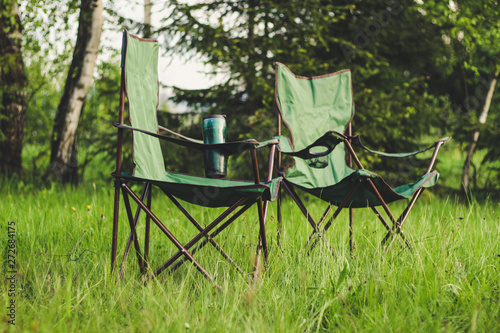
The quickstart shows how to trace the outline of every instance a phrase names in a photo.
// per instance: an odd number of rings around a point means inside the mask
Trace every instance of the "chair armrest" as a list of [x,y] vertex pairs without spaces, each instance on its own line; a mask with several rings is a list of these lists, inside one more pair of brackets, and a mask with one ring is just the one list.
[[[298,151],[294,150],[289,139],[283,136],[279,136],[273,137],[279,141],[278,148],[281,153],[295,157],[303,159],[310,159],[328,155],[334,150],[336,146],[346,140],[346,136],[338,132],[334,131],[329,131],[319,138],[314,142],[306,147]],[[324,148],[325,150],[318,152],[312,151],[318,147]]]
[[173,134],[177,134],[178,138],[167,136],[122,124],[114,124],[115,127],[139,132],[170,142],[186,147],[202,151],[208,149],[217,149],[227,156],[241,153],[248,150],[256,149],[278,143],[272,140],[261,143],[253,139],[213,144],[204,144],[203,141],[189,138],[169,130],[167,131]]
[[424,152],[436,147],[438,144],[441,145],[450,140],[451,140],[451,137],[448,137],[438,140],[428,147],[424,149],[418,151],[401,153],[389,153],[377,151],[371,149],[367,147],[362,143],[359,135],[355,135],[357,136],[352,136],[348,137],[351,144],[360,147],[369,152],[383,156],[388,157],[399,158],[403,158],[413,156]]
[[[159,129],[167,132],[178,137],[189,141],[198,143],[203,144],[203,141],[201,140],[190,138],[178,133],[171,130],[162,126],[159,126]],[[256,148],[254,149],[259,149],[268,146],[277,145],[279,142],[279,140],[274,138],[273,139],[261,142],[258,142],[258,145],[254,147]],[[249,140],[245,140],[233,142],[227,142],[231,144],[234,143],[251,142],[253,143],[257,141],[253,139],[247,139]]]
[[280,141],[277,137],[273,137],[273,139],[261,142],[256,146],[256,149],[258,149],[269,146],[278,145],[279,145]]
[[[281,153],[303,159],[309,159],[324,156],[330,154],[337,145],[348,139],[351,144],[362,148],[372,153],[387,157],[400,158],[413,156],[419,154],[436,147],[438,144],[441,145],[452,139],[448,137],[438,140],[428,147],[419,151],[399,153],[389,153],[372,150],[363,144],[359,135],[355,136],[346,136],[341,133],[334,131],[328,131],[314,142],[310,145],[298,151],[294,150],[290,141],[287,137],[279,136],[273,137],[279,141],[278,148]],[[317,153],[311,150],[317,147],[322,147],[326,149],[321,152]]]
[[182,139],[189,141],[203,144],[203,141],[201,140],[195,139],[188,137],[185,136],[171,130],[162,126],[158,126],[159,130],[162,130],[168,132],[168,133],[176,136]]

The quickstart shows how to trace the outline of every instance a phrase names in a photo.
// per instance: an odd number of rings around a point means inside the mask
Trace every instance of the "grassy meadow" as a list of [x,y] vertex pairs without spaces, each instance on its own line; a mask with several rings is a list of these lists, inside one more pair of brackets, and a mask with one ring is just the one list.
[[[8,324],[9,284],[5,279],[0,291],[1,317],[0,332],[90,332],[109,331],[138,332],[195,331],[235,332],[418,331],[467,331],[491,332],[500,330],[500,207],[497,201],[471,202],[467,205],[452,198],[438,198],[428,191],[414,210],[405,228],[414,245],[413,251],[401,249],[397,242],[386,251],[378,244],[384,234],[383,227],[370,210],[357,210],[355,227],[356,247],[353,257],[349,254],[347,217],[343,212],[326,235],[335,252],[333,256],[323,241],[308,257],[303,247],[311,229],[298,210],[286,199],[284,206],[284,229],[281,240],[281,250],[276,243],[276,205],[271,203],[268,221],[268,235],[270,243],[270,261],[267,271],[262,272],[256,285],[252,284],[251,275],[257,236],[257,213],[253,207],[217,239],[248,274],[243,277],[209,245],[195,255],[222,288],[222,293],[188,263],[172,274],[163,274],[145,286],[138,272],[134,252],[130,254],[123,279],[118,282],[116,274],[111,274],[109,266],[113,191],[112,183],[97,185],[91,183],[75,188],[55,186],[32,192],[4,185],[0,195],[0,207],[3,271],[7,273],[8,222],[15,221],[16,263],[16,300],[15,326]],[[192,227],[158,195],[152,205],[180,240],[185,242]],[[152,265],[156,267],[174,250],[154,226],[151,244]],[[207,224],[219,211],[194,208],[194,215]],[[120,222],[119,255],[123,253],[128,226],[123,213]],[[311,211],[320,216],[323,205],[312,199]],[[390,206],[398,213],[403,207],[403,203]],[[145,231],[143,222],[138,233]]]
[[[413,250],[404,249],[396,242],[388,249],[379,246],[385,230],[370,209],[355,210],[355,251],[351,256],[348,245],[347,211],[340,214],[326,235],[327,243],[321,241],[309,257],[304,247],[311,228],[290,198],[284,197],[282,247],[277,244],[276,203],[271,203],[267,222],[270,262],[256,284],[251,278],[258,231],[256,207],[251,208],[216,239],[247,274],[241,275],[209,245],[194,256],[215,278],[221,292],[188,262],[172,274],[164,274],[146,284],[138,272],[136,253],[131,252],[124,267],[124,277],[120,280],[110,270],[113,192],[112,180],[100,174],[86,176],[86,181],[77,188],[54,185],[37,189],[29,179],[0,179],[0,229],[3,281],[0,285],[0,332],[286,332],[374,331],[489,332],[500,331],[500,200],[483,196],[465,201],[449,194],[460,175],[463,153],[456,145],[447,145],[437,167],[441,174],[440,187],[426,191],[410,215],[404,230],[413,243]],[[182,243],[187,242],[195,230],[162,194],[153,189],[153,209]],[[175,252],[174,248],[152,223],[151,266],[156,268]],[[118,262],[120,266],[129,229],[123,203],[119,231]],[[203,224],[209,224],[221,211],[188,206],[195,217]],[[309,197],[308,206],[313,216],[318,219],[324,209],[324,203]],[[10,304],[15,301],[15,325],[9,324]],[[397,216],[406,203],[391,204],[391,208]],[[9,251],[14,242],[16,247],[15,267]],[[142,217],[137,230],[141,238],[145,229]],[[12,270],[16,278],[12,286]]]

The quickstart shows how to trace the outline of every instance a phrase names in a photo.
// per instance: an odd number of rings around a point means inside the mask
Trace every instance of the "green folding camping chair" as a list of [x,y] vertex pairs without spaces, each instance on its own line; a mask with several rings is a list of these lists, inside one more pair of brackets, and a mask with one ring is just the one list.
[[[257,205],[259,221],[259,236],[254,274],[258,270],[260,254],[263,251],[266,262],[268,256],[265,229],[265,218],[267,202],[275,197],[280,178],[264,182],[260,182],[255,149],[264,146],[253,140],[214,144],[203,144],[203,141],[188,138],[177,133],[177,137],[158,134],[160,128],[171,135],[176,133],[158,125],[157,112],[159,86],[158,79],[158,42],[139,38],[132,35],[125,31],[123,35],[121,88],[120,100],[119,123],[115,125],[118,129],[116,171],[112,174],[115,179],[114,212],[111,261],[112,269],[116,266],[118,235],[120,191],[122,195],[130,231],[130,235],[126,243],[120,273],[121,277],[132,244],[137,255],[138,265],[142,273],[152,270],[154,277],[167,269],[171,272],[188,260],[206,277],[213,281],[212,277],[192,255],[206,244],[210,244],[238,269],[242,271],[214,239],[221,232],[253,205]],[[182,174],[166,171],[160,141],[165,140],[184,147],[202,152],[207,149],[215,149],[225,156],[249,151],[252,159],[254,177],[253,181],[242,181],[208,178]],[[195,235],[188,243],[182,244],[171,231],[172,227],[161,221],[151,208],[152,186],[160,189],[194,227]],[[150,228],[151,220],[176,247],[178,251],[157,268],[149,266],[150,238]],[[224,212],[205,227],[190,214],[181,201],[204,207],[228,207]],[[123,172],[122,167],[122,151],[125,132],[133,135],[133,159],[134,167],[132,172]],[[142,252],[138,237],[137,228],[141,212],[145,212],[144,250]],[[128,101],[130,125],[124,124],[125,104],[125,96]],[[140,195],[133,192],[131,184],[144,184]],[[134,215],[130,198],[138,205]]]
[[[350,70],[345,70],[330,74],[313,77],[296,76],[282,63],[276,63],[276,83],[275,95],[278,112],[278,136],[279,142],[277,164],[279,174],[283,176],[282,186],[286,189],[307,219],[313,230],[308,243],[313,239],[310,250],[314,247],[320,237],[326,232],[343,208],[350,208],[350,247],[352,251],[352,235],[353,221],[352,208],[370,207],[378,217],[388,232],[381,243],[392,244],[397,233],[401,236],[400,241],[411,245],[402,228],[413,206],[423,190],[436,184],[439,174],[435,171],[431,171],[440,147],[451,138],[439,140],[429,147],[418,152],[395,154],[376,152],[365,147],[358,136],[351,136],[351,121],[354,115],[354,106]],[[426,172],[413,183],[392,188],[377,174],[364,169],[353,149],[353,144],[368,151],[390,157],[408,157],[435,148]],[[330,203],[318,222],[314,220],[297,194],[294,188],[298,188]],[[409,198],[410,202],[397,220],[387,205],[397,200]],[[292,156],[294,161],[293,165],[282,168],[282,154]],[[289,130],[291,135],[290,139],[281,135],[281,127],[282,121]],[[278,194],[278,225],[281,230],[281,194]],[[380,213],[376,206],[382,206],[392,224],[392,227]],[[325,223],[333,206],[338,206],[329,220]],[[352,159],[356,165],[356,170],[350,166]]]

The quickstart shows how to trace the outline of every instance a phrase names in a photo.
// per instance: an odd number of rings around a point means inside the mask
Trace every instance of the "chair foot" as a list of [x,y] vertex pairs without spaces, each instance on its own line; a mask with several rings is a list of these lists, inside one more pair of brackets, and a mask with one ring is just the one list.
[[[254,269],[252,275],[254,284],[255,282],[256,284],[259,279],[259,275],[261,272],[261,259],[263,247],[262,244],[260,237],[259,236],[259,240],[255,256]],[[264,271],[265,269],[266,271],[268,262],[265,259],[264,264]]]

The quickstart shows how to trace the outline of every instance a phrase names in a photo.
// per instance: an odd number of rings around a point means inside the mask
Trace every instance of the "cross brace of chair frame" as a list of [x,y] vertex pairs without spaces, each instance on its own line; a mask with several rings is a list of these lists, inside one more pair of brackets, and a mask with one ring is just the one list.
[[[119,271],[119,278],[123,277],[128,257],[133,247],[141,274],[155,277],[165,271],[171,273],[188,260],[204,276],[215,283],[216,288],[220,289],[213,277],[193,256],[198,251],[209,244],[240,273],[245,273],[214,239],[220,233],[229,226],[253,205],[257,204],[259,223],[259,232],[253,276],[255,282],[257,279],[262,251],[264,258],[264,265],[268,263],[268,248],[265,224],[269,201],[263,201],[262,196],[257,199],[247,196],[239,199],[205,227],[195,219],[173,194],[164,192],[172,203],[196,229],[198,233],[188,243],[182,244],[152,211],[152,187],[155,180],[145,181],[140,196],[136,194],[128,184],[130,179],[121,175],[123,139],[123,128],[118,127],[116,170],[113,175],[115,179],[114,210],[111,258],[111,266],[114,271],[117,265],[117,253],[120,198],[123,200],[130,230]],[[276,154],[278,176],[282,178],[277,200],[277,218],[278,226],[277,243],[279,247],[282,224],[281,207],[281,185],[285,188],[306,218],[313,230],[307,241],[308,253],[313,250],[320,239],[325,241],[324,235],[344,208],[349,208],[349,246],[352,254],[353,248],[353,209],[348,205],[363,182],[367,183],[370,189],[378,200],[388,218],[389,223],[375,206],[371,208],[388,232],[382,240],[382,245],[391,246],[396,239],[404,247],[411,248],[411,244],[402,229],[412,208],[424,189],[420,187],[413,194],[408,205],[397,219],[393,214],[372,180],[368,177],[360,177],[337,207],[332,216],[328,218],[334,205],[330,202],[318,222],[314,220],[295,191],[291,182],[286,180],[281,164],[281,152],[276,150],[276,142],[270,145],[267,182],[271,181],[274,168],[274,160]],[[151,220],[178,250],[157,268],[150,267],[150,244]],[[353,161],[359,169],[364,169],[351,145],[351,121],[349,121],[346,128],[347,135],[340,134],[347,149],[346,155],[350,168]],[[124,124],[125,92],[125,70],[122,62],[122,74],[121,78],[119,124]],[[256,150],[250,150],[255,185],[261,185]],[[141,212],[145,213],[144,249],[141,250],[137,229]],[[436,160],[437,154],[444,141],[437,141],[426,173],[430,172]],[[278,135],[281,135],[282,114],[278,113]],[[134,213],[132,209],[131,198],[138,205]],[[154,42],[149,40],[141,41]]]
[[[392,228],[375,206],[371,208],[388,232],[381,242],[383,246],[388,243],[388,248],[395,240],[397,234],[401,237],[404,243],[398,238],[401,245],[405,245],[411,249],[412,247],[402,228],[412,208],[424,189],[423,187],[419,188],[413,195],[409,203],[397,220],[395,218],[385,201],[380,194],[372,180],[367,177],[363,177],[352,188],[327,222],[321,230],[320,229],[333,207],[333,204],[329,204],[318,222],[314,220],[290,183],[285,178],[282,182],[285,188],[306,218],[313,230],[306,244],[306,248],[310,245],[308,253],[314,249],[319,239],[325,240],[323,236],[340,213],[347,205],[363,181],[367,182],[380,202],[385,212],[392,223]],[[364,169],[360,161],[354,151],[351,145],[348,137],[344,137],[344,143],[348,150],[349,158],[353,159],[359,169]],[[353,209],[349,207],[349,246],[352,254],[353,248]],[[438,142],[435,148],[429,164],[427,168],[426,173],[430,172],[436,160],[440,148],[444,142]],[[280,208],[281,194],[278,194],[278,239],[281,232],[281,213]],[[280,168],[281,160],[281,156],[278,159],[278,168]]]
[[[125,205],[130,232],[125,248],[119,273],[119,278],[123,277],[127,259],[133,244],[141,274],[146,274],[150,268],[149,261],[151,219],[163,233],[179,250],[160,266],[152,272],[152,276],[157,276],[165,270],[170,268],[167,272],[171,273],[181,266],[184,262],[189,261],[195,266],[198,271],[215,284],[216,288],[221,289],[215,282],[213,277],[205,270],[193,256],[198,251],[209,243],[241,274],[246,274],[214,239],[220,233],[230,225],[253,205],[257,204],[259,219],[259,236],[253,274],[253,279],[257,280],[260,263],[260,258],[262,251],[264,255],[264,262],[267,266],[268,252],[265,224],[268,205],[267,201],[263,203],[262,196],[256,202],[248,202],[249,197],[243,197],[227,209],[207,226],[204,228],[172,194],[165,193],[172,203],[176,206],[198,231],[199,233],[184,245],[178,240],[151,210],[152,184],[147,181],[144,185],[140,197],[131,189],[127,182],[117,177],[115,181],[115,198],[112,245],[111,264],[112,269],[116,269],[119,200],[120,200],[120,191]],[[143,210],[146,215],[144,245],[144,252],[142,252],[136,230],[140,215]],[[252,149],[251,153],[255,184],[260,184],[260,180],[256,152]],[[271,180],[274,159],[275,145],[271,146],[268,182]],[[137,203],[137,209],[133,215],[130,198]],[[120,161],[118,166],[122,166]]]

